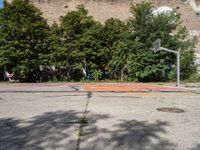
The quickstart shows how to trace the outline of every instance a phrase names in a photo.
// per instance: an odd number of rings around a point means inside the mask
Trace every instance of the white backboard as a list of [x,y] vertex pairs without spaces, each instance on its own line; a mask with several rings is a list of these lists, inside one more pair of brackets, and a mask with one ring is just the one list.
[[153,48],[154,52],[156,52],[160,50],[161,44],[161,39],[158,39],[154,41],[153,44]]

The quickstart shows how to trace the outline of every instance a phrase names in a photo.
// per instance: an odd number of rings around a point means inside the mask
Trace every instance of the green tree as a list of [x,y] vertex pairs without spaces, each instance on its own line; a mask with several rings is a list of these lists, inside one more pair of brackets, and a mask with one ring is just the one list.
[[107,48],[104,40],[102,34],[102,26],[100,23],[96,22],[94,22],[93,26],[84,33],[80,40],[80,49],[83,53],[83,55],[82,59],[84,63],[84,66],[86,66],[86,69],[89,70],[90,73],[99,72],[104,72],[104,69],[108,62],[107,57],[109,53],[108,48]]
[[13,0],[11,4],[6,2],[4,8],[0,10],[0,67],[7,67],[8,70],[14,72],[19,79],[23,81],[34,81],[39,80],[41,60],[39,58],[44,54],[48,52],[48,44],[47,37],[49,28],[45,19],[41,16],[41,12],[31,4],[29,4],[28,0]]
[[106,21],[103,27],[102,31],[103,39],[105,42],[105,46],[107,47],[108,51],[107,50],[107,55],[104,60],[106,65],[105,67],[104,74],[106,71],[109,72],[109,78],[116,78],[116,73],[118,73],[120,69],[120,66],[117,70],[117,68],[112,68],[115,67],[109,64],[112,64],[112,57],[114,56],[115,52],[115,44],[123,38],[123,34],[125,34],[128,30],[127,25],[122,21],[118,19],[111,18],[107,20]]
[[83,69],[85,69],[86,64],[84,57],[85,54],[81,45],[81,40],[85,32],[86,32],[93,26],[94,22],[93,18],[90,16],[88,16],[88,13],[86,9],[81,5],[79,6],[78,6],[76,11],[72,11],[67,13],[66,15],[61,17],[60,19],[61,23],[60,25],[60,29],[59,29],[61,34],[59,35],[60,47],[55,51],[54,56],[57,60],[56,61],[57,67],[62,68],[63,72],[65,72],[65,77],[70,80],[79,80],[84,76],[83,71]]
[[182,62],[182,71],[182,77],[188,76],[188,72],[184,72],[184,70],[193,70],[194,66],[194,50],[193,52],[194,45],[194,41],[187,39],[187,33],[184,27],[180,27],[180,15],[174,12],[168,13],[162,13],[155,15],[152,13],[153,8],[152,4],[147,2],[143,2],[143,3],[131,6],[131,11],[134,17],[133,17],[128,20],[128,24],[129,32],[125,33],[123,38],[116,45],[116,51],[112,60],[112,65],[121,70],[121,76],[125,74],[126,78],[131,80],[150,81],[156,81],[165,79],[169,79],[168,78],[167,70],[169,65],[174,65],[176,61],[175,55],[167,53],[162,51],[155,54],[151,49],[153,41],[158,38],[161,38],[162,42],[162,46],[175,50],[181,50]]
[[61,17],[61,23],[59,29],[61,34],[59,35],[60,47],[55,50],[53,55],[55,56],[56,60],[55,59],[56,64],[63,68],[65,70],[67,79],[79,80],[86,76],[86,73],[84,76],[84,72],[92,72],[101,69],[101,67],[105,66],[105,58],[107,55],[107,48],[105,47],[105,43],[102,36],[102,26],[99,22],[95,21],[90,15],[89,17],[87,11],[82,5],[78,6],[76,11],[68,12],[65,16]]

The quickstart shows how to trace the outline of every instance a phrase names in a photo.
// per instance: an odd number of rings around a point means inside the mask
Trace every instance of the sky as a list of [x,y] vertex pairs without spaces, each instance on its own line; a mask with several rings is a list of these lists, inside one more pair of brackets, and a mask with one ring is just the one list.
[[3,6],[3,0],[0,0],[0,8],[4,7]]

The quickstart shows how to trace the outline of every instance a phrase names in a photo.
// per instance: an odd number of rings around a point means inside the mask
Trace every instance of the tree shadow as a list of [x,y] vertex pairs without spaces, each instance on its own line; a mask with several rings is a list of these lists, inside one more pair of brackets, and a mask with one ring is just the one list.
[[162,136],[167,133],[166,128],[170,124],[167,122],[157,121],[154,123],[150,123],[146,121],[141,121],[133,120],[129,121],[125,120],[121,120],[120,124],[113,125],[112,128],[102,128],[100,129],[96,127],[98,126],[89,127],[86,131],[87,136],[86,137],[83,141],[81,147],[81,149],[86,150],[98,150],[102,149],[107,150],[113,149],[116,150],[175,150],[177,145],[173,143],[163,137]]
[[194,148],[190,149],[193,150],[200,150],[200,144],[197,144]]
[[[82,116],[82,112],[78,112],[72,110],[66,111],[48,112],[38,116],[33,117],[28,120],[22,120],[14,118],[4,118],[0,119],[0,149],[5,150],[31,150],[54,149],[64,149],[68,150],[75,149],[77,141],[77,135],[80,124],[80,116]],[[110,116],[104,115],[92,114],[94,117],[93,123],[100,119],[105,119]]]
[[[68,111],[48,112],[34,117],[27,120],[22,120],[14,118],[0,118],[0,149],[5,150],[34,150],[53,149],[75,150],[77,145],[78,137],[78,132],[80,128],[80,119],[83,113],[72,110]],[[80,150],[148,150],[173,150],[177,149],[177,145],[164,137],[168,134],[167,128],[171,125],[167,122],[160,121],[152,122],[132,120],[121,120],[116,124],[112,121],[113,117],[106,114],[98,114],[92,113],[88,111],[88,124],[83,126],[84,136],[81,137],[80,146]],[[198,143],[192,150],[200,150],[200,145]],[[104,125],[99,124],[99,121],[105,123]],[[112,124],[108,125],[111,120]],[[104,121],[107,119],[109,121]]]

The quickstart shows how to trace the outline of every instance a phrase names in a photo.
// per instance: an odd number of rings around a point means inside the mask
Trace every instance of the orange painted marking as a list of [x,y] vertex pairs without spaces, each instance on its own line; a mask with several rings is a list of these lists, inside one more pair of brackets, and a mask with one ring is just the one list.
[[168,87],[156,85],[142,84],[84,84],[84,91],[181,91],[185,89],[179,89],[175,87]]

